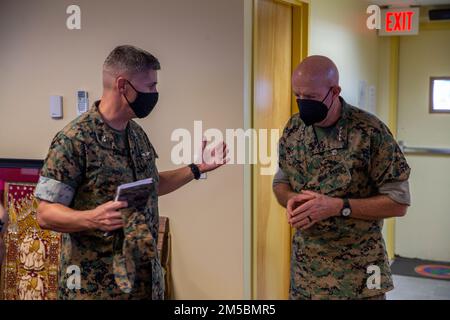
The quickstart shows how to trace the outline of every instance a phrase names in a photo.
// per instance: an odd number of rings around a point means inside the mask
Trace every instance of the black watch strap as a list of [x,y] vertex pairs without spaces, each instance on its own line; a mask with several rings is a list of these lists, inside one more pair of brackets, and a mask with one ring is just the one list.
[[200,179],[201,175],[201,173],[197,165],[193,164],[190,164],[189,166],[193,174],[195,179],[198,180]]
[[0,233],[2,231],[4,226],[4,222],[0,219]]
[[348,198],[344,198],[343,201],[343,209],[348,208],[350,208],[350,203]]

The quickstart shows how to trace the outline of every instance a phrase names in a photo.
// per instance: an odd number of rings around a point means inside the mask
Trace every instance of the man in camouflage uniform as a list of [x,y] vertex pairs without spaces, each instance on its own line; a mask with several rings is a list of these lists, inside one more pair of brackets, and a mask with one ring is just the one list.
[[410,169],[400,149],[388,128],[373,115],[347,104],[340,96],[338,69],[331,60],[322,56],[313,56],[304,60],[295,70],[292,81],[300,111],[290,119],[279,142],[279,170],[274,178],[273,189],[279,203],[287,208],[287,219],[295,231],[292,242],[290,299],[385,299],[385,293],[393,289],[390,267],[382,234],[383,218],[404,216],[410,203],[408,180]]
[[[172,192],[194,179],[198,179],[201,173],[216,169],[225,162],[219,161],[193,165],[168,172],[158,172],[155,161],[158,156],[143,129],[131,119],[136,117],[145,118],[157,103],[158,95],[156,90],[157,72],[160,68],[158,60],[148,52],[132,46],[119,46],[112,51],[105,61],[103,69],[103,95],[100,101],[95,102],[91,109],[70,123],[56,135],[51,144],[35,193],[40,201],[37,218],[41,227],[63,233],[60,275],[59,298],[64,299],[164,299],[164,284],[162,270],[157,252],[158,222],[158,196]],[[119,185],[149,178],[154,179],[151,197],[144,207],[137,207],[123,202],[113,201],[116,190]],[[73,277],[75,269],[71,266],[79,267],[81,275],[81,285],[78,289]],[[222,150],[225,158],[226,147],[223,143]]]

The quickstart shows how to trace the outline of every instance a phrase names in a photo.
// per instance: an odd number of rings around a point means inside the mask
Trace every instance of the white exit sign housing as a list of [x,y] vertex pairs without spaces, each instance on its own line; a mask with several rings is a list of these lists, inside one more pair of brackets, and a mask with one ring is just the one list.
[[413,35],[417,35],[419,32],[419,24],[420,8],[417,7],[413,8],[403,8],[381,9],[381,27],[379,31],[379,36],[392,36]]

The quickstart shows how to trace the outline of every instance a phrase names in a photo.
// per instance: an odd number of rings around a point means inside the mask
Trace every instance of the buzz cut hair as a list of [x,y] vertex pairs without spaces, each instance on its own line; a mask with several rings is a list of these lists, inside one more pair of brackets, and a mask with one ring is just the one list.
[[160,63],[157,58],[148,52],[144,50],[134,46],[130,45],[121,45],[113,49],[104,62],[103,69],[115,73],[125,73],[133,75],[152,70],[156,71],[161,69]]

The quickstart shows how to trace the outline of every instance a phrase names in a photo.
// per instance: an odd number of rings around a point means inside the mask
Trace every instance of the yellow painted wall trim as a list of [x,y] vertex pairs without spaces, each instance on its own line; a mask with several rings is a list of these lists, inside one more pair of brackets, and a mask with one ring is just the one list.
[[[257,242],[255,238],[255,207],[254,203],[255,201],[255,197],[254,193],[255,187],[254,179],[255,179],[253,167],[252,165],[251,178],[251,192],[252,196],[251,201],[251,228],[252,232],[251,237],[251,261],[251,299],[255,300],[257,296],[257,256],[257,252],[256,248]],[[254,101],[253,97],[254,91],[255,82],[254,75],[255,54],[256,40],[257,20],[256,13],[256,0],[252,0],[252,62],[251,60],[252,68],[252,79],[251,77],[252,85],[252,91],[251,124],[251,128],[255,127],[254,119],[255,117],[253,105]]]
[[438,22],[426,22],[420,23],[419,30],[422,31],[426,31],[445,30],[450,30],[450,22],[446,21],[442,21]]
[[[390,41],[390,57],[389,80],[389,112],[388,125],[394,136],[396,137],[397,133],[398,99],[399,68],[399,59],[400,37],[392,37]],[[389,258],[393,259],[395,255],[395,218],[391,218],[386,221],[387,240],[386,238],[387,251]]]
[[[244,228],[243,245],[243,300],[251,300],[253,296],[252,292],[253,290],[252,248],[253,244],[252,233],[252,205],[253,207],[252,188],[253,179],[252,172],[252,166],[247,163],[244,167],[244,220],[243,224]],[[244,124],[245,130],[253,127],[252,119],[253,93],[253,5],[253,1],[245,1],[244,4]]]
[[[292,69],[294,70],[299,63],[308,56],[308,51],[309,17],[309,5],[305,3],[300,6],[295,6],[292,8],[293,12],[292,41]],[[294,114],[299,111],[297,105],[295,95],[292,96],[291,113]]]
[[398,94],[399,62],[399,49],[400,37],[392,37],[390,43],[390,58],[389,81],[389,117],[388,124],[390,129],[396,137],[397,131]]

